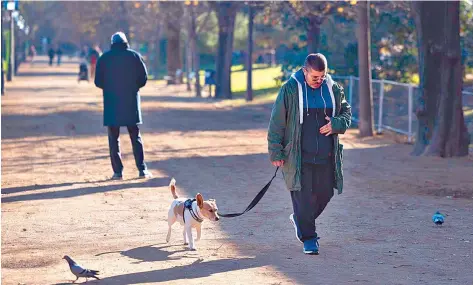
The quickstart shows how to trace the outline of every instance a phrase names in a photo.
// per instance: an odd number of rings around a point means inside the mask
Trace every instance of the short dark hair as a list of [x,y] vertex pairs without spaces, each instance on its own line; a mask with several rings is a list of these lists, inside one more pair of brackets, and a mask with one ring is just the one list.
[[304,65],[306,68],[311,68],[312,70],[319,71],[327,71],[327,60],[325,56],[323,54],[319,53],[312,53],[307,56],[305,60]]

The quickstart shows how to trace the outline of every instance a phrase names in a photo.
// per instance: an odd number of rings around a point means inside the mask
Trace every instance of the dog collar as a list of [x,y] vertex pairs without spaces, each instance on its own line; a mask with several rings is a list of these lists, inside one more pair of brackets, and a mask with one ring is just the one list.
[[192,207],[193,202],[197,200],[195,199],[189,199],[184,202],[183,215],[183,219],[185,223],[184,213],[186,208],[187,209],[188,209],[191,215],[197,222],[202,223],[203,221],[203,219],[199,217],[197,213],[195,212],[194,211]]

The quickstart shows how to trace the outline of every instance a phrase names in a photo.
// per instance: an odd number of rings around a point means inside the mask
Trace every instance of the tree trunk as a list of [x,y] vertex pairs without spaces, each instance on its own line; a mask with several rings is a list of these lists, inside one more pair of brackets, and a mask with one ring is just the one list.
[[191,84],[192,60],[192,56],[189,39],[187,40],[186,53],[186,79],[187,77],[186,84],[186,89],[187,91],[191,91]]
[[158,72],[161,66],[161,41],[163,29],[163,21],[159,21],[157,33],[155,42],[154,43],[154,56],[152,64],[153,73],[155,76],[155,78],[157,78]]
[[[420,64],[419,71],[421,77],[419,89],[420,95],[418,99],[419,103],[416,113],[418,120],[418,132],[413,155],[433,155],[442,157],[463,156],[468,155],[469,136],[465,122],[462,107],[462,73],[460,39],[459,2],[418,2],[413,5],[416,15],[416,28],[420,42],[419,51]],[[436,20],[431,22],[431,18]]]
[[201,90],[200,75],[199,70],[200,72],[200,59],[198,49],[196,44],[196,40],[194,39],[192,46],[194,51],[193,52],[195,79],[195,93],[196,97],[201,97]]
[[253,31],[254,13],[254,9],[250,3],[248,6],[249,13],[248,32],[248,45],[247,58],[246,56],[247,62],[247,88],[246,101],[251,101],[253,100],[252,79],[252,72],[253,44]]
[[357,9],[358,24],[357,28],[359,69],[359,91],[360,109],[359,114],[360,119],[359,124],[359,128],[360,136],[363,137],[373,136],[373,95],[371,85],[371,66],[370,43],[369,5],[367,2],[359,1]]
[[309,21],[309,25],[307,28],[307,52],[308,54],[313,53],[319,53],[320,35],[321,29],[320,31],[321,20],[317,17],[311,17]]
[[235,2],[217,2],[217,12],[219,29],[218,52],[216,66],[216,91],[215,98],[232,98],[231,87],[231,70],[233,46],[233,36],[236,13],[236,6],[239,4]]
[[173,79],[168,80],[168,84],[176,84],[176,71],[182,68],[181,56],[180,41],[180,24],[181,16],[182,12],[180,8],[180,3],[172,2],[162,2],[163,7],[167,9],[166,12],[166,23],[167,45],[166,49],[167,59],[167,75]]
[[[430,140],[431,135],[431,131],[433,128],[433,124],[435,116],[435,112],[430,114],[426,113],[427,108],[426,104],[429,103],[431,104],[436,102],[434,100],[426,101],[423,90],[425,85],[424,68],[425,67],[424,60],[424,48],[422,47],[423,37],[421,26],[421,16],[422,2],[414,1],[411,4],[414,16],[416,30],[418,54],[418,70],[420,82],[419,83],[419,90],[415,99],[417,103],[417,107],[415,111],[418,121],[417,135],[412,155],[421,155],[424,151]],[[429,109],[436,109],[435,104],[429,107]]]
[[189,6],[185,11],[185,17],[186,21],[187,33],[188,36],[186,40],[186,79],[187,77],[186,83],[187,91],[191,91],[191,77],[190,77],[193,67],[193,60],[192,56],[193,56],[191,48],[190,39],[190,34],[192,33],[191,12]]
[[190,59],[192,63],[189,69],[195,73],[195,97],[201,97],[201,90],[199,70],[200,70],[200,61],[198,49],[197,44],[197,29],[196,18],[194,8],[194,6],[191,5],[187,6],[188,12],[188,19],[189,39]]

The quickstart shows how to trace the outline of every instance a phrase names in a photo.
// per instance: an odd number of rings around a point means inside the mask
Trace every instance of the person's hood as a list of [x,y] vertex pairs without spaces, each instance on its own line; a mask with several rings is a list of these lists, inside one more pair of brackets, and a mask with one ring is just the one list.
[[125,34],[122,32],[118,32],[114,34],[113,34],[111,38],[111,43],[112,45],[118,43],[128,43],[128,41]]
[[[305,79],[302,68],[297,71],[290,76],[296,81],[298,87],[299,107],[300,115],[299,113],[300,120],[300,124],[303,124],[303,96],[306,95],[306,86]],[[335,99],[334,96],[332,86],[333,88],[334,82],[332,78],[328,73],[326,76],[325,83],[327,84],[332,101],[333,106],[335,106]],[[332,111],[332,116],[335,116],[335,110],[336,108],[334,107]]]

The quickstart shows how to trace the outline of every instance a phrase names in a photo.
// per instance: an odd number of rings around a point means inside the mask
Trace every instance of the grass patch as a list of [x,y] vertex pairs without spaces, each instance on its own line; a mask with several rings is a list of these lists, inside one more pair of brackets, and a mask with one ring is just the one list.
[[229,99],[219,102],[219,106],[226,106],[237,107],[245,105],[258,104],[273,103],[280,88],[273,79],[281,74],[281,66],[275,67],[253,69],[253,101],[249,102],[246,101],[247,73],[245,70],[237,71],[232,72],[231,85],[233,99]]
[[465,119],[473,119],[473,108],[463,107],[464,115]]
[[[231,71],[233,72],[240,71],[244,71],[245,68],[244,65],[240,64],[241,65],[234,65],[231,67]],[[253,64],[253,70],[261,69],[265,69],[269,68],[268,64]]]
[[[280,88],[277,84],[274,78],[281,75],[281,66],[269,67],[263,64],[253,64],[253,103],[258,104],[273,102],[275,99]],[[223,100],[218,103],[227,106],[237,106],[247,104],[245,97],[246,96],[247,80],[247,71],[245,70],[243,65],[232,65],[231,86],[233,99]],[[200,70],[199,75],[202,86],[204,85],[205,79],[205,70]],[[156,82],[162,83],[166,82],[164,80],[157,78]],[[207,85],[202,91],[206,93],[208,89]],[[213,85],[212,90],[212,95],[214,96],[215,89]]]
[[[277,88],[276,81],[273,79],[281,74],[281,69],[280,65],[275,67],[257,69],[253,70],[253,92],[256,94],[259,90]],[[232,76],[231,80],[232,86],[231,85],[232,92],[235,97],[242,96],[240,95],[246,93],[247,81],[247,71],[241,70],[243,71],[238,71],[232,72]]]
[[[257,64],[253,64],[253,96],[254,98],[267,96],[276,95],[280,87],[276,83],[275,78],[281,74],[281,68],[280,66],[265,68],[265,65]],[[244,67],[241,65],[237,66],[233,66],[232,69],[237,71],[232,71],[231,78],[231,86],[233,99],[230,100],[244,99],[246,94],[247,82],[247,71],[242,69]],[[200,74],[201,80],[201,84],[204,85],[204,76],[205,72],[201,70]]]
[[234,107],[239,107],[247,105],[254,105],[267,104],[274,103],[278,93],[280,87],[272,87],[270,88],[253,90],[253,99],[251,102],[247,102],[245,96],[247,91],[242,91],[233,93],[233,99],[226,99],[219,102],[217,106]]
[[473,74],[467,74],[464,79],[464,83],[463,81],[464,86],[469,86],[473,85]]

